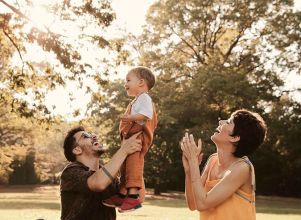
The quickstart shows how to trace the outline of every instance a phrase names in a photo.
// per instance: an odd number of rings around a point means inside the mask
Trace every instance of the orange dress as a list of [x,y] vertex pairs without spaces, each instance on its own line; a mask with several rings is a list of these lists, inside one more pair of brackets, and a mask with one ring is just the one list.
[[[256,220],[255,197],[255,177],[254,168],[252,164],[246,156],[241,159],[245,162],[250,166],[251,172],[253,191],[252,193],[248,193],[243,191],[244,190],[239,189],[231,196],[223,202],[217,206],[213,208],[200,212],[200,219],[203,220]],[[205,185],[205,189],[208,193],[221,179],[210,180],[210,174],[213,167],[217,161],[217,156],[213,155],[209,165],[209,171],[207,179]]]

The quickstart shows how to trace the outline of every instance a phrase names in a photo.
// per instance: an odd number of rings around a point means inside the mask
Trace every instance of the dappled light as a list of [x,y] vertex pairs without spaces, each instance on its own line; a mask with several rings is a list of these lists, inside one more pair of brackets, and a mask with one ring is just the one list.
[[[9,219],[58,219],[60,214],[59,188],[60,178],[63,168],[68,164],[62,148],[65,136],[70,129],[79,126],[84,126],[87,131],[97,134],[102,145],[106,146],[106,152],[100,159],[104,165],[120,147],[119,121],[131,100],[125,88],[126,75],[133,66],[147,66],[156,76],[155,86],[148,92],[158,113],[158,123],[154,136],[153,144],[145,157],[144,172],[145,185],[148,189],[144,208],[130,214],[118,215],[118,219],[198,219],[198,213],[189,211],[185,202],[185,174],[182,163],[182,153],[179,143],[186,130],[202,140],[204,156],[200,169],[204,167],[207,159],[216,149],[211,137],[217,129],[219,119],[228,119],[234,110],[245,109],[260,113],[268,127],[266,140],[250,158],[255,168],[257,189],[256,194],[257,219],[300,219],[301,178],[299,174],[301,169],[301,24],[301,1],[263,0],[258,1],[194,0],[179,1],[175,0],[130,0],[49,1],[43,0],[0,0],[0,212],[1,220]],[[15,213],[14,217],[10,218],[10,213]]]

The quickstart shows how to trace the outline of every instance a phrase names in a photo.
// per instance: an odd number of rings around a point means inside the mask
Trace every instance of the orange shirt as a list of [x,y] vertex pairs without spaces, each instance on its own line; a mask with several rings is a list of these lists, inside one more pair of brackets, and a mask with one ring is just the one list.
[[[248,193],[243,191],[239,189],[231,196],[223,202],[217,206],[213,208],[200,212],[200,219],[203,220],[256,220],[255,197],[255,182],[254,167],[246,156],[241,159],[245,162],[250,166],[252,179],[253,193]],[[221,179],[210,180],[210,173],[213,167],[217,161],[217,156],[213,155],[209,165],[209,171],[207,179],[205,185],[205,189],[208,193]]]

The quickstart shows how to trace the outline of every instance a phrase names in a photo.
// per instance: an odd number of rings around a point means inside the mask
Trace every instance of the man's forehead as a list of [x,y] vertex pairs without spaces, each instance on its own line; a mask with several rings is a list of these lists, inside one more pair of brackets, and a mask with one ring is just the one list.
[[82,134],[84,131],[79,131],[75,133],[74,136],[74,137],[79,138]]

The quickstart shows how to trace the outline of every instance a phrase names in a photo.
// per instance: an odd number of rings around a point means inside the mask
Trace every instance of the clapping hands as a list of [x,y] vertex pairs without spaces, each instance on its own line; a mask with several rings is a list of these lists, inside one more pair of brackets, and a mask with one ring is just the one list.
[[188,161],[190,160],[197,159],[199,164],[201,163],[203,157],[202,148],[202,143],[201,139],[198,140],[198,144],[196,144],[194,138],[192,134],[188,134],[186,131],[185,135],[180,142],[181,149],[183,153],[182,156],[182,160],[185,172],[188,172],[189,170],[189,166]]

